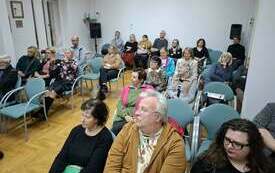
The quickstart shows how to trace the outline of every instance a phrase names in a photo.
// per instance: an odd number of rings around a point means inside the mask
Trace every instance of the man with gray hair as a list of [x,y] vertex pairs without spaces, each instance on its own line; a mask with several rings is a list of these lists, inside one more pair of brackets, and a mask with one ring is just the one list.
[[79,36],[75,35],[73,35],[71,39],[72,46],[71,47],[71,48],[73,52],[73,58],[76,62],[78,65],[78,69],[80,74],[84,73],[83,72],[86,61],[85,52],[85,48],[81,46],[80,47],[79,40],[80,42]]
[[134,115],[134,121],[126,124],[116,138],[109,152],[108,158],[106,163],[104,172],[118,172],[149,173],[151,172],[162,173],[166,172],[181,173],[185,171],[186,165],[183,140],[176,130],[167,123],[168,119],[167,114],[167,102],[165,97],[157,91],[147,91],[141,93],[136,105],[136,109]]
[[166,38],[165,39],[166,33],[164,30],[162,30],[159,35],[159,36],[160,37],[155,39],[153,44],[153,48],[157,49],[159,51],[164,47],[166,50],[168,46],[168,42]]
[[14,89],[17,81],[17,71],[12,67],[10,63],[11,61],[11,57],[6,55],[2,55],[1,57],[0,55],[0,101],[4,95],[11,90]]

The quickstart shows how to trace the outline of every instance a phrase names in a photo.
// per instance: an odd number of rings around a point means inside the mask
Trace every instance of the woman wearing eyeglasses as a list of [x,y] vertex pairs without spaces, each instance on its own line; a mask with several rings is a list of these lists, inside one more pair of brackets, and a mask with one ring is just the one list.
[[233,119],[223,124],[217,133],[216,137],[214,141],[206,152],[199,156],[197,160],[191,169],[191,173],[270,173],[275,170],[271,162],[265,155],[263,151],[264,145],[263,140],[260,133],[255,125],[251,122],[247,120],[243,119]]

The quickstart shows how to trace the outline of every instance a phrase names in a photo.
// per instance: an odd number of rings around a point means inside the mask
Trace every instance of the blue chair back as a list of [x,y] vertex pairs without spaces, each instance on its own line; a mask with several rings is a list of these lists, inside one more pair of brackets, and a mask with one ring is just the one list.
[[175,119],[177,122],[181,124],[181,126],[185,128],[189,122],[190,123],[193,119],[193,116],[194,114],[191,107],[185,102],[180,99],[176,98],[178,99],[171,99],[167,100],[168,104],[168,115]]
[[97,56],[93,58],[89,61],[91,62],[89,63],[92,69],[92,72],[96,74],[99,73],[100,73],[100,69],[102,65],[103,61],[103,58],[101,56]]
[[239,118],[240,118],[240,116],[238,112],[234,110],[231,106],[222,104],[213,104],[208,107],[206,107],[203,111],[199,113],[200,121],[204,126],[207,130],[208,134],[208,137],[206,137],[210,140],[213,140],[216,134],[216,133],[223,123],[232,119]]
[[[28,80],[25,86],[26,93],[28,98],[29,99],[35,95],[43,91],[45,91],[45,83],[43,79],[39,78],[32,78]],[[37,98],[33,100],[32,103],[37,104],[41,103],[40,102],[39,98]]]
[[217,63],[222,53],[222,52],[218,50],[208,49],[210,61],[211,61],[211,64]]
[[225,97],[224,96],[225,101],[232,101],[234,98],[234,94],[231,88],[226,84],[222,82],[211,82],[209,83],[205,86],[204,91],[205,92],[215,93],[224,95]]

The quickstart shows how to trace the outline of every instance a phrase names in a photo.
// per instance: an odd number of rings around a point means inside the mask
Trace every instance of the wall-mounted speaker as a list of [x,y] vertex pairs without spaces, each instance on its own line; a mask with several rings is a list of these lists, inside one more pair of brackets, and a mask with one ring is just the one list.
[[90,23],[90,37],[93,38],[101,38],[102,37],[101,30],[101,24],[99,23]]
[[241,24],[232,24],[231,26],[230,35],[230,39],[232,39],[237,36],[237,37],[241,38],[242,26]]

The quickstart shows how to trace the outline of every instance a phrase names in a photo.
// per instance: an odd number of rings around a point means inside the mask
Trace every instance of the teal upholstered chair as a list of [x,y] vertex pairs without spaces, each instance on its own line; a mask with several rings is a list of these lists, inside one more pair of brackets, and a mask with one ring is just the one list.
[[45,83],[43,79],[39,78],[31,78],[33,79],[29,79],[24,87],[20,87],[14,90],[10,93],[9,97],[19,91],[24,90],[26,94],[27,98],[27,102],[15,104],[8,106],[6,100],[7,102],[8,98],[5,99],[4,105],[0,110],[0,115],[11,118],[16,119],[23,117],[24,121],[25,136],[25,140],[29,139],[28,138],[27,133],[27,115],[32,112],[37,111],[43,108],[44,112],[45,119],[47,120],[47,116],[45,106],[44,94],[48,91],[45,88]]
[[118,84],[120,77],[122,80],[123,88],[124,86],[125,81],[124,78],[124,74],[126,67],[124,62],[122,61],[121,65],[120,66],[119,72],[116,78],[112,79],[109,81],[108,80],[110,90],[111,92],[111,83],[117,82],[115,83],[117,83],[117,87],[118,89]]
[[214,104],[207,107],[204,110],[198,114],[199,121],[195,122],[200,124],[194,124],[194,131],[197,131],[198,137],[201,135],[199,135],[200,129],[200,125],[202,125],[206,128],[207,132],[207,138],[203,140],[201,144],[199,146],[199,138],[195,139],[196,143],[194,147],[196,157],[208,149],[209,145],[211,144],[215,137],[216,133],[223,123],[232,119],[239,118],[241,118],[240,117],[239,113],[230,106],[229,105],[221,104]]
[[[168,102],[168,115],[175,119],[182,127],[186,129],[187,125],[191,123],[192,123],[194,114],[190,105],[180,99],[169,99]],[[190,136],[185,136],[184,143],[185,141],[185,150],[186,158],[189,162],[192,156],[191,155],[190,142],[191,144]]]

